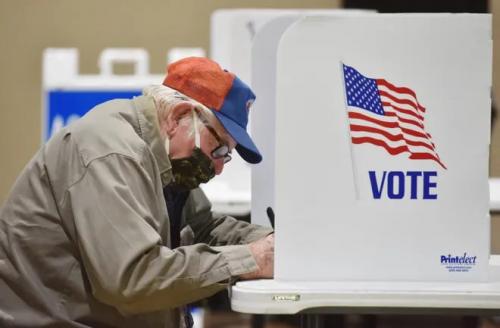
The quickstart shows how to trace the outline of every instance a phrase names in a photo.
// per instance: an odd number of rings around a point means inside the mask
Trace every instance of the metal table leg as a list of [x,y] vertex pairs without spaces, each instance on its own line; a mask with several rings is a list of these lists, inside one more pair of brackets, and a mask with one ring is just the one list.
[[301,328],[321,328],[323,327],[322,322],[323,322],[322,318],[320,314],[302,314],[301,317]]

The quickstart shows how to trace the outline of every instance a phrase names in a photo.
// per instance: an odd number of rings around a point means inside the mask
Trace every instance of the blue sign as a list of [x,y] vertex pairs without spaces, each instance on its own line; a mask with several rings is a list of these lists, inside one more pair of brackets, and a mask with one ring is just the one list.
[[82,116],[95,106],[106,101],[118,98],[126,98],[130,99],[141,94],[141,90],[127,90],[123,91],[107,90],[69,91],[57,90],[47,92],[47,99],[45,117],[43,118],[45,126],[44,133],[44,141],[47,141],[54,134],[62,128]]

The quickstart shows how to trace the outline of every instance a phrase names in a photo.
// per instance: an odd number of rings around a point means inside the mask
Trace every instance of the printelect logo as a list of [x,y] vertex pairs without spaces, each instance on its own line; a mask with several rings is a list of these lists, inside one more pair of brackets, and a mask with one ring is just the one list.
[[468,256],[466,252],[463,255],[457,256],[449,254],[440,256],[440,261],[443,266],[450,272],[469,272],[472,267],[476,265],[477,256]]
[[441,255],[441,264],[453,263],[460,264],[470,264],[475,265],[475,263],[477,256],[467,256],[467,252],[466,254],[465,252],[463,256],[451,256],[450,254],[446,256],[445,255]]

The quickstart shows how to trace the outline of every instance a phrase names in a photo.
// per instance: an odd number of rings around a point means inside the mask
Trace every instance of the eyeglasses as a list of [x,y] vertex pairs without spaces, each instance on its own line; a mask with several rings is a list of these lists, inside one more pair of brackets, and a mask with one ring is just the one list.
[[222,139],[208,121],[198,110],[194,110],[199,118],[213,137],[215,138],[219,145],[214,148],[211,152],[211,156],[215,159],[223,158],[224,164],[228,163],[232,159],[231,154],[229,147]]

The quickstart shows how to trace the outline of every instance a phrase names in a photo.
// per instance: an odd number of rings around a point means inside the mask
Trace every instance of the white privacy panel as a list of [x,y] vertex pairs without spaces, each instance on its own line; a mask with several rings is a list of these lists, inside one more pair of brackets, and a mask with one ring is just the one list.
[[490,233],[488,175],[491,70],[492,66],[491,16],[470,14],[381,14],[355,17],[307,17],[292,25],[283,35],[278,49],[276,83],[275,201],[276,223],[276,252],[275,275],[278,280],[324,281],[329,280],[488,281]]

